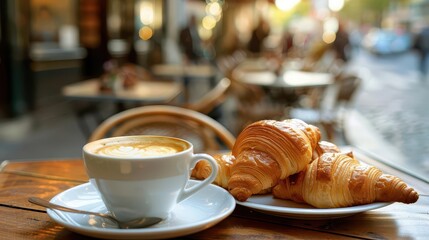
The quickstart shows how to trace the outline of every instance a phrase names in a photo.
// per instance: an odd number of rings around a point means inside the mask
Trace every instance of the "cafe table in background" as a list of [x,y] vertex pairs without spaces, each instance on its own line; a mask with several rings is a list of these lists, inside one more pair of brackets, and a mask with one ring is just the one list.
[[[426,239],[429,235],[429,184],[419,179],[390,167],[365,153],[352,148],[356,158],[401,178],[420,193],[420,199],[415,204],[389,203],[384,204],[376,203],[372,205],[338,209],[316,209],[294,205],[286,206],[277,206],[275,200],[267,196],[251,198],[245,203],[237,203],[234,209],[228,209],[218,214],[224,214],[220,222],[214,223],[213,217],[193,222],[191,214],[181,220],[190,222],[184,225],[168,224],[169,219],[160,227],[153,226],[145,229],[112,229],[98,228],[89,224],[96,219],[84,215],[67,218],[58,223],[48,216],[46,209],[29,203],[27,198],[34,196],[46,199],[56,198],[66,202],[67,198],[78,198],[79,192],[74,197],[72,193],[77,189],[84,192],[91,190],[82,159],[45,159],[30,161],[3,161],[0,173],[0,239],[65,239],[92,239],[89,235],[106,238],[132,238],[136,239],[174,237],[181,237],[181,239],[352,239]],[[82,235],[77,233],[84,228],[77,223],[88,218],[87,228]],[[201,215],[210,214],[211,207],[199,209]],[[74,203],[78,205],[92,204],[81,200]],[[102,210],[102,205],[94,203],[94,209]],[[148,231],[158,231],[156,235],[148,235]],[[224,204],[221,202],[215,202],[212,207]],[[186,212],[186,208],[178,210]]]
[[178,78],[183,83],[184,87],[184,97],[185,102],[189,102],[190,97],[189,86],[192,80],[201,79],[208,81],[210,87],[214,87],[216,84],[216,76],[217,72],[216,68],[212,65],[208,63],[188,64],[169,64],[159,64],[152,66],[151,71],[154,76],[165,78]]
[[125,104],[130,104],[133,106],[140,106],[154,104],[167,104],[173,101],[182,93],[183,89],[182,84],[174,81],[159,81],[155,80],[147,81],[137,81],[133,87],[127,88],[121,88],[116,90],[106,91],[102,91],[100,88],[100,80],[95,78],[67,85],[62,88],[62,94],[64,98],[71,101],[80,127],[85,136],[89,137],[91,130],[85,120],[85,117],[88,113],[96,116],[98,124],[105,119],[99,116],[97,106],[98,104],[107,103],[112,103],[116,105],[116,109],[114,113],[125,110]]
[[314,102],[321,98],[328,87],[333,86],[335,82],[335,76],[330,73],[298,70],[284,64],[275,68],[270,65],[268,60],[259,59],[247,60],[240,64],[233,70],[232,75],[233,79],[245,84],[252,85],[264,89],[267,93],[274,101],[279,102],[288,106],[293,106],[297,105],[300,98],[306,96]]
[[165,103],[171,101],[181,93],[182,87],[180,83],[169,81],[138,81],[135,86],[127,89],[123,89],[107,92],[101,91],[99,87],[100,85],[98,79],[90,79],[88,80],[71,84],[64,87],[62,91],[63,96],[70,100],[79,101],[93,101],[98,102],[107,101],[123,103],[130,102],[143,105],[148,104],[154,104]]
[[298,88],[310,88],[325,87],[334,83],[334,77],[331,73],[314,72],[310,72],[294,70],[288,70],[278,75],[274,72],[265,70],[263,71],[235,71],[235,78],[240,81],[247,84],[257,85],[262,87],[279,88],[291,89]]

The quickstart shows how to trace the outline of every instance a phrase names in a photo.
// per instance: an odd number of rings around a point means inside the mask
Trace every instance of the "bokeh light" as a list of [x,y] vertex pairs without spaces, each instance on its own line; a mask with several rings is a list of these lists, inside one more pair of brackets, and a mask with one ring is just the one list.
[[216,25],[217,21],[216,20],[213,16],[209,15],[205,16],[202,20],[202,24],[203,28],[208,29],[208,30],[213,29]]
[[339,28],[339,24],[338,19],[335,18],[335,17],[332,17],[328,18],[324,21],[323,26],[324,31],[326,31],[337,32]]
[[203,27],[199,27],[201,28],[198,28],[198,33],[200,37],[202,40],[206,40],[210,39],[213,35],[213,33],[212,29],[207,29]]
[[206,13],[209,15],[216,16],[221,14],[222,10],[222,9],[221,5],[217,2],[212,2],[208,4],[207,3],[206,9]]
[[328,6],[331,11],[337,12],[341,10],[344,6],[344,0],[329,0],[328,2]]
[[322,36],[322,40],[326,43],[329,44],[334,42],[336,38],[336,33],[331,31],[325,31]]
[[141,2],[140,7],[140,19],[143,24],[148,25],[152,24],[154,20],[154,15],[153,4],[150,2],[148,2],[144,1],[146,2]]
[[297,5],[300,1],[301,0],[275,0],[275,4],[280,10],[284,11],[288,11],[290,10]]
[[149,26],[146,26],[142,27],[139,31],[139,37],[143,40],[148,40],[153,36],[153,32],[152,28],[148,27]]

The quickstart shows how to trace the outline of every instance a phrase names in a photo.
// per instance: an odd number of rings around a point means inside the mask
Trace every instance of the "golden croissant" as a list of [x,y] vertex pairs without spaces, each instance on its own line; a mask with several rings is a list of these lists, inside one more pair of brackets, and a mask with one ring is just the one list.
[[[235,161],[235,157],[230,154],[215,154],[211,156],[216,160],[218,167],[218,173],[213,183],[223,188],[228,189],[228,182],[230,178],[231,174],[231,167]],[[196,179],[201,180],[205,179],[210,176],[211,170],[211,166],[208,162],[203,160],[198,162],[194,168],[191,173],[191,177]],[[269,189],[265,189],[257,194],[266,194],[271,192],[271,188]]]
[[[216,179],[212,182],[215,184],[226,189],[227,189],[228,181],[230,177],[230,170],[235,158],[233,155],[229,154],[221,155],[223,154],[216,154],[212,157],[216,160],[218,167],[218,171]],[[191,176],[195,178],[200,180],[205,179],[210,175],[212,169],[208,162],[203,160],[198,162],[192,171]]]
[[316,146],[316,147],[313,152],[312,159],[313,160],[314,160],[320,157],[322,154],[327,153],[339,153],[341,152],[337,145],[327,141],[320,141]]
[[313,153],[320,139],[320,130],[316,127],[297,119],[289,119],[282,121],[268,120],[258,121],[247,126],[238,136],[232,150],[232,155],[235,156],[235,161],[231,168],[231,174],[228,184],[228,188],[231,194],[239,201],[246,201],[251,195],[266,191],[276,185],[278,181],[302,170],[311,162]]
[[312,162],[305,170],[280,181],[272,190],[273,196],[282,199],[289,199],[298,202],[303,202],[318,208],[328,208],[345,207],[376,202],[394,202],[413,203],[418,200],[418,194],[413,188],[409,187],[399,178],[391,175],[385,174],[378,168],[361,163],[349,154],[333,153],[325,153]]
[[[235,158],[231,153],[228,154],[213,154],[212,157],[216,160],[218,167],[218,173],[216,179],[212,182],[215,184],[226,189],[228,188],[228,182],[231,175],[231,167],[234,162]],[[211,171],[211,166],[208,162],[203,160],[204,161],[199,161],[193,169],[191,175],[194,178],[200,180],[206,179],[210,175]],[[326,152],[340,152],[339,148],[334,144],[330,142],[324,141],[320,141],[317,145],[313,153],[313,159],[314,159]],[[266,193],[270,192],[271,189],[267,189],[266,191],[259,192],[259,194]]]

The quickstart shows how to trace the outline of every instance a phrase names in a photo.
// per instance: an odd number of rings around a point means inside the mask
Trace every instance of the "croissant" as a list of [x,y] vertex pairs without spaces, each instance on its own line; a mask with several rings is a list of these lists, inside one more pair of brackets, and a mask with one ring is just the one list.
[[[228,181],[230,177],[230,170],[235,158],[232,154],[215,154],[211,156],[216,160],[218,167],[218,172],[217,176],[213,182],[215,184],[226,189],[228,185]],[[191,177],[199,180],[206,179],[210,174],[212,170],[210,164],[206,161],[199,161],[194,168],[191,173]]]
[[316,146],[316,147],[313,152],[312,160],[314,160],[320,157],[322,154],[327,153],[339,153],[341,152],[337,145],[327,141],[320,141]]
[[311,162],[313,152],[320,139],[320,130],[316,127],[297,119],[289,119],[284,121],[266,120],[258,121],[247,126],[238,136],[231,153],[236,157],[235,162],[231,167],[231,176],[228,182],[228,188],[231,194],[239,201],[246,201],[251,195],[266,191],[276,185],[278,181],[302,170]]
[[383,173],[378,168],[361,163],[349,154],[333,153],[325,153],[315,160],[304,170],[281,181],[273,188],[272,192],[274,197],[282,199],[289,199],[298,202],[303,202],[318,208],[329,208],[344,207],[371,203],[374,202],[394,202],[413,203],[418,200],[418,194],[414,189],[407,186],[402,180],[397,177]]

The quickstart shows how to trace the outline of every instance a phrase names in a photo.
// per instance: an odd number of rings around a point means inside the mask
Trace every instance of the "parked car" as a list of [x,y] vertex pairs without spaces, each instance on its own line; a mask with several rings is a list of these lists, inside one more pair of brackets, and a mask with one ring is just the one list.
[[413,39],[411,34],[403,31],[399,31],[384,29],[374,28],[367,33],[364,37],[362,43],[363,47],[373,53],[378,54],[387,54],[400,53],[409,50],[412,46]]

